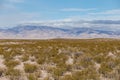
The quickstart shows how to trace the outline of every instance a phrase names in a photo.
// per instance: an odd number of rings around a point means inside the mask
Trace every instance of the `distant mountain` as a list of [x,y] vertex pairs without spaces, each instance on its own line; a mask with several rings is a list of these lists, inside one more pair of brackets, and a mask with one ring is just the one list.
[[5,29],[0,29],[0,39],[45,39],[60,38],[79,38],[77,39],[82,38],[120,38],[120,31],[117,31],[105,30],[94,28],[96,29],[90,28],[69,28],[71,29],[57,28],[48,26],[44,26],[30,25],[19,25],[19,26],[11,28]]

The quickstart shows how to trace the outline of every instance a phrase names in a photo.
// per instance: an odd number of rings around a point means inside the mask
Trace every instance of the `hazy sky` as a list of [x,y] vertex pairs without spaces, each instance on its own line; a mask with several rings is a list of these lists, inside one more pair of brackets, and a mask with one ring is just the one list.
[[45,21],[46,23],[50,21],[66,21],[83,20],[116,20],[120,20],[120,0],[0,0],[0,27],[8,26],[12,26],[17,24],[31,22],[38,22]]

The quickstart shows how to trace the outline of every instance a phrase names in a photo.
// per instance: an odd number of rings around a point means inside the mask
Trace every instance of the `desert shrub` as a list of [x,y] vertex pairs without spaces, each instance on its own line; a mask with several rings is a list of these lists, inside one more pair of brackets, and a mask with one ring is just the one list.
[[19,61],[11,60],[8,61],[7,59],[4,63],[6,66],[10,68],[11,67],[12,68],[20,64],[20,62]]
[[4,73],[7,75],[19,76],[20,75],[20,71],[16,69],[8,68],[6,72]]
[[109,73],[113,70],[111,66],[110,66],[106,63],[102,63],[100,68],[99,69],[99,73],[103,74],[103,76],[108,74]]
[[6,60],[10,60],[13,59],[13,55],[12,57],[11,52],[3,52],[4,57]]
[[39,64],[43,64],[45,61],[46,60],[45,57],[40,56],[42,57],[38,58],[37,63]]
[[42,71],[38,71],[33,74],[38,78],[40,78],[41,72]]
[[10,79],[11,80],[20,80],[21,76],[21,72],[20,71],[16,69],[8,68],[6,72],[5,71],[5,75],[9,77]]
[[0,78],[4,73],[4,69],[0,68]]
[[28,60],[29,60],[29,55],[23,55],[22,60],[24,62]]
[[60,79],[62,80],[75,80],[73,76],[71,75],[67,75],[63,76],[64,77]]
[[36,71],[37,70],[37,66],[34,64],[30,64],[26,63],[25,65],[24,63],[24,69],[26,73],[32,73]]
[[53,80],[49,78],[51,77],[46,77],[42,80]]
[[94,56],[94,61],[100,64],[100,63],[104,62],[104,56],[103,55],[99,55],[95,57]]
[[28,80],[38,80],[36,76],[33,74],[29,74],[28,76]]
[[77,64],[80,66],[83,66],[81,67],[86,68],[90,66],[93,66],[94,64],[91,57],[87,56],[83,56],[83,57],[78,59],[76,63]]
[[74,80],[99,80],[99,74],[97,74],[97,73],[94,69],[88,68],[87,69],[83,69],[85,70],[75,72],[73,75]]
[[62,76],[66,70],[66,68],[62,67],[58,68],[54,68],[53,73],[55,76]]

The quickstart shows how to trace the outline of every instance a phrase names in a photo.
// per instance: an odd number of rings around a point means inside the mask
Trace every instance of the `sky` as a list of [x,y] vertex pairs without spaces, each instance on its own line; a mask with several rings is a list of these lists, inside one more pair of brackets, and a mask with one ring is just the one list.
[[[54,24],[54,26],[59,26],[70,23],[74,23],[77,21],[77,22],[82,21],[84,22],[84,26],[87,25],[88,27],[88,23],[92,23],[90,22],[86,22],[84,21],[101,20],[105,20],[112,21],[115,27],[120,25],[119,19],[120,21],[120,0],[0,0],[0,27],[10,27],[14,26],[18,24],[29,23],[34,23],[49,24]],[[115,21],[119,22],[119,25],[117,22],[117,25]],[[80,25],[75,25],[78,26]],[[71,24],[73,25],[75,24]],[[102,23],[103,25],[103,22]]]

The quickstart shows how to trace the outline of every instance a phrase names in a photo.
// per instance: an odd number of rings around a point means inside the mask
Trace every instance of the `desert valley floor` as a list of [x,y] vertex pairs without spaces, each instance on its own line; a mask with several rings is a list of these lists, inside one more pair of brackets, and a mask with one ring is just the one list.
[[120,40],[118,39],[53,39],[47,40],[0,40],[0,80],[120,80]]

